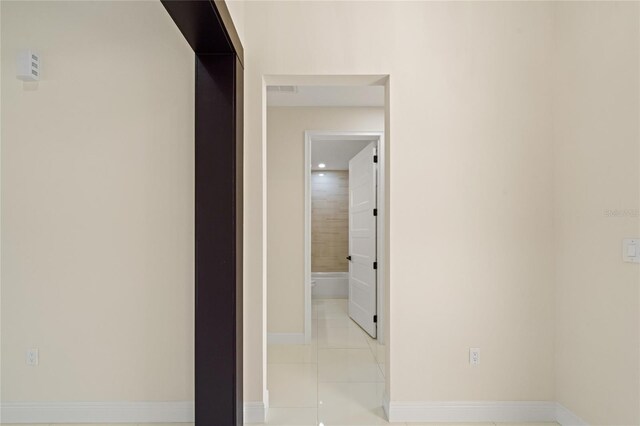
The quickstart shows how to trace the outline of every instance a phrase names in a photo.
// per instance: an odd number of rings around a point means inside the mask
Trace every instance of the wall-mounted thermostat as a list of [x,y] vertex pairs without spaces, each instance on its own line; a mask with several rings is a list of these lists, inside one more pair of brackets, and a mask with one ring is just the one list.
[[627,239],[623,239],[623,261],[633,263],[640,263],[640,239],[634,238],[629,238]]
[[38,54],[30,50],[22,50],[18,55],[17,78],[24,81],[38,81],[40,78],[41,69],[40,62],[40,58]]

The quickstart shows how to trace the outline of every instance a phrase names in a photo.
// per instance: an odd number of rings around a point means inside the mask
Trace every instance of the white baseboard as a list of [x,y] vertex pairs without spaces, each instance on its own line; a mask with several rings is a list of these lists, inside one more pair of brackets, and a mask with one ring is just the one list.
[[[194,401],[178,401],[176,402],[3,402],[0,406],[0,423],[30,423],[173,423],[194,423]],[[244,404],[244,418],[246,423],[261,423],[265,421],[267,412],[267,405],[263,402],[249,402]]]
[[383,405],[390,422],[551,422],[556,420],[556,403],[544,401],[501,401],[419,402],[406,402],[386,401],[386,396]]
[[305,344],[305,338],[304,333],[267,333],[267,344]]
[[269,404],[269,392],[265,388],[264,394],[264,398],[263,402],[245,402],[244,407],[244,420],[243,418],[245,424],[260,423],[265,423],[267,419]]
[[248,402],[244,404],[244,424],[263,423],[266,421],[267,412],[267,408],[263,402]]
[[556,420],[560,425],[565,426],[587,426],[588,424],[583,420],[572,412],[559,403],[556,403]]
[[1,411],[0,422],[5,423],[149,423],[194,422],[194,401],[177,401],[175,402],[3,402],[0,407]]

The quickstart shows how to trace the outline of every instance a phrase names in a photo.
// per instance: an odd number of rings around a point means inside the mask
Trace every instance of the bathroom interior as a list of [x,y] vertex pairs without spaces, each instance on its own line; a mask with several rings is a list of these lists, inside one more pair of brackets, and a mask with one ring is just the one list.
[[326,159],[324,154],[330,147],[325,146],[334,142],[315,142],[312,149],[311,196],[311,273],[312,299],[348,299],[348,281],[349,263],[347,259],[349,252],[348,230],[349,226],[348,221],[349,171],[345,164],[351,158],[327,166]]

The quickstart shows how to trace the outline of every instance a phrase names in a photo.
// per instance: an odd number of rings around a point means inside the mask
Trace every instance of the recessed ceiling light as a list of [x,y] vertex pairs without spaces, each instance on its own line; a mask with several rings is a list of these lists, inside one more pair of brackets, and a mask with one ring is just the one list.
[[318,166],[320,168],[325,168],[326,166],[327,165],[323,163],[319,163]]
[[319,176],[322,177],[324,176],[324,173],[320,173]]

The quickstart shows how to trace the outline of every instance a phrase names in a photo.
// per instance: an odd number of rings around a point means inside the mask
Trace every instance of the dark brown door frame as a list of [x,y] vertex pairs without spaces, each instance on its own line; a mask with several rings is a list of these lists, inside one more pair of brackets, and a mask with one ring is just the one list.
[[243,425],[242,294],[243,116],[243,49],[226,5],[223,0],[160,0],[194,51],[195,56],[195,296],[195,421],[197,426]]

